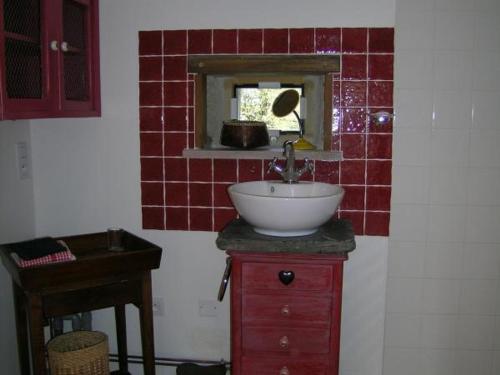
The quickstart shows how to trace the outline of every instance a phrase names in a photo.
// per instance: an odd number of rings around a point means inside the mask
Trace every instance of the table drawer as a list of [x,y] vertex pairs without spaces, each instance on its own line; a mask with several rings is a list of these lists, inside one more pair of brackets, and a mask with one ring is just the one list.
[[324,354],[329,352],[329,345],[330,331],[326,328],[299,328],[277,327],[244,327],[242,331],[242,343],[244,351],[255,351],[285,353]]
[[329,366],[327,360],[322,361],[318,360],[311,361],[297,360],[286,358],[271,358],[249,357],[246,356],[242,358],[242,369],[241,373],[245,375],[327,375]]
[[252,322],[283,324],[291,323],[308,325],[312,323],[329,323],[331,314],[331,298],[327,297],[305,297],[301,295],[287,294],[289,295],[266,295],[244,294],[243,299],[242,311],[243,317],[243,323],[254,323]]
[[[328,292],[332,290],[333,268],[329,265],[309,265],[290,263],[249,263],[242,263],[242,285],[244,289],[294,290],[300,290],[324,292]],[[280,273],[283,280],[290,282],[287,284],[280,280]]]

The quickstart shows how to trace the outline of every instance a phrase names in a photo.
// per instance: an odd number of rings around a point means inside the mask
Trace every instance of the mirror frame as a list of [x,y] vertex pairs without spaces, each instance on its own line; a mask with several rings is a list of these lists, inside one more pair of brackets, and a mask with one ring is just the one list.
[[331,151],[331,137],[332,127],[333,101],[333,74],[340,72],[340,56],[336,55],[190,55],[188,59],[188,73],[195,73],[195,148],[204,148],[206,136],[207,84],[207,75],[214,74],[229,74],[248,73],[252,74],[265,73],[272,73],[281,74],[285,73],[304,74],[315,74],[324,76],[324,88],[323,97],[324,103],[323,126],[323,151]]

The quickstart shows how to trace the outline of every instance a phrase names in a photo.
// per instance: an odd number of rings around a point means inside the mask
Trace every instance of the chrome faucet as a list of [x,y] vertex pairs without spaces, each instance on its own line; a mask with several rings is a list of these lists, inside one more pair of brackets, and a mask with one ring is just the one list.
[[267,173],[274,171],[279,174],[282,178],[284,183],[298,183],[299,179],[304,173],[308,171],[312,173],[314,169],[313,163],[307,158],[304,158],[304,163],[303,167],[299,168],[295,168],[295,151],[294,146],[292,141],[288,140],[283,143],[283,155],[286,159],[285,167],[281,166],[277,164],[278,158],[274,157],[272,161],[269,163],[269,167]]

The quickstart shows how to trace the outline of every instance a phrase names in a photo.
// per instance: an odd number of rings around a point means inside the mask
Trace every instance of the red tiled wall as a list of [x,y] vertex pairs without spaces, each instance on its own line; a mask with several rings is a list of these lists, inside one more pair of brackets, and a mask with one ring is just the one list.
[[367,118],[367,113],[379,110],[393,111],[393,52],[394,28],[309,28],[302,29],[187,30],[145,31],[139,33],[139,59],[141,180],[143,225],[144,229],[218,231],[236,215],[226,192],[227,187],[233,183],[250,180],[277,179],[276,175],[265,175],[267,161],[257,160],[213,159],[187,159],[182,157],[182,150],[194,144],[193,75],[187,73],[187,57],[191,54],[299,54],[332,53],[341,55],[341,73],[335,74],[333,96],[335,112],[332,127],[332,149],[343,151],[344,160],[340,162],[316,161],[313,180],[341,184],[347,192],[338,213],[339,217],[351,219],[357,235],[388,235],[390,212],[392,141],[392,125],[377,126]]

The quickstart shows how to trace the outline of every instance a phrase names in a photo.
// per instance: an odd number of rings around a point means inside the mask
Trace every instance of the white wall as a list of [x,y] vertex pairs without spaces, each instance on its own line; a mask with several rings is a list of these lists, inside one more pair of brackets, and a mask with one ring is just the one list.
[[[166,315],[155,320],[155,335],[158,355],[220,359],[229,357],[227,300],[217,319],[199,318],[197,310],[198,299],[214,299],[224,266],[224,254],[215,248],[215,234],[198,232],[167,232],[145,231],[141,230],[138,107],[138,79],[137,34],[139,30],[190,28],[314,27],[323,26],[337,27],[380,26],[392,27],[394,23],[394,0],[359,0],[347,1],[316,0],[305,3],[297,0],[254,1],[132,0],[101,0],[101,55],[102,117],[97,119],[72,119],[32,121],[32,134],[34,162],[35,213],[36,233],[55,235],[102,230],[111,226],[121,226],[153,241],[165,249],[161,269],[154,273],[154,294],[165,299]],[[350,292],[345,308],[367,318],[350,324],[347,316],[344,323],[355,332],[343,331],[343,339],[350,344],[342,354],[343,374],[375,374],[381,372],[381,345],[383,326],[387,238],[359,238],[359,248],[346,269],[346,287]],[[137,314],[132,307],[129,316],[130,353],[140,353],[137,326]],[[95,317],[96,327],[111,332],[112,315],[108,309]],[[370,344],[378,347],[370,357],[360,355],[370,351]],[[364,337],[360,332],[369,332],[372,342]],[[365,294],[367,286],[375,287],[370,294]],[[173,373],[171,369],[161,369],[166,373]]]
[[[18,176],[16,154],[16,143],[25,142],[30,146],[30,126],[28,121],[19,121],[13,122],[8,121],[0,123],[0,244],[19,241],[32,237],[34,233],[34,217],[33,184],[31,179],[20,180]],[[14,374],[18,371],[16,346],[11,343],[15,343],[14,316],[14,310],[12,300],[12,291],[10,278],[6,270],[0,265],[0,336],[1,340],[0,351],[0,357],[2,364],[2,369],[5,373]]]
[[460,375],[464,374],[491,375],[500,373],[500,153],[500,5],[499,1],[398,0],[396,6],[396,121],[394,135],[393,193],[389,257],[384,375]]

